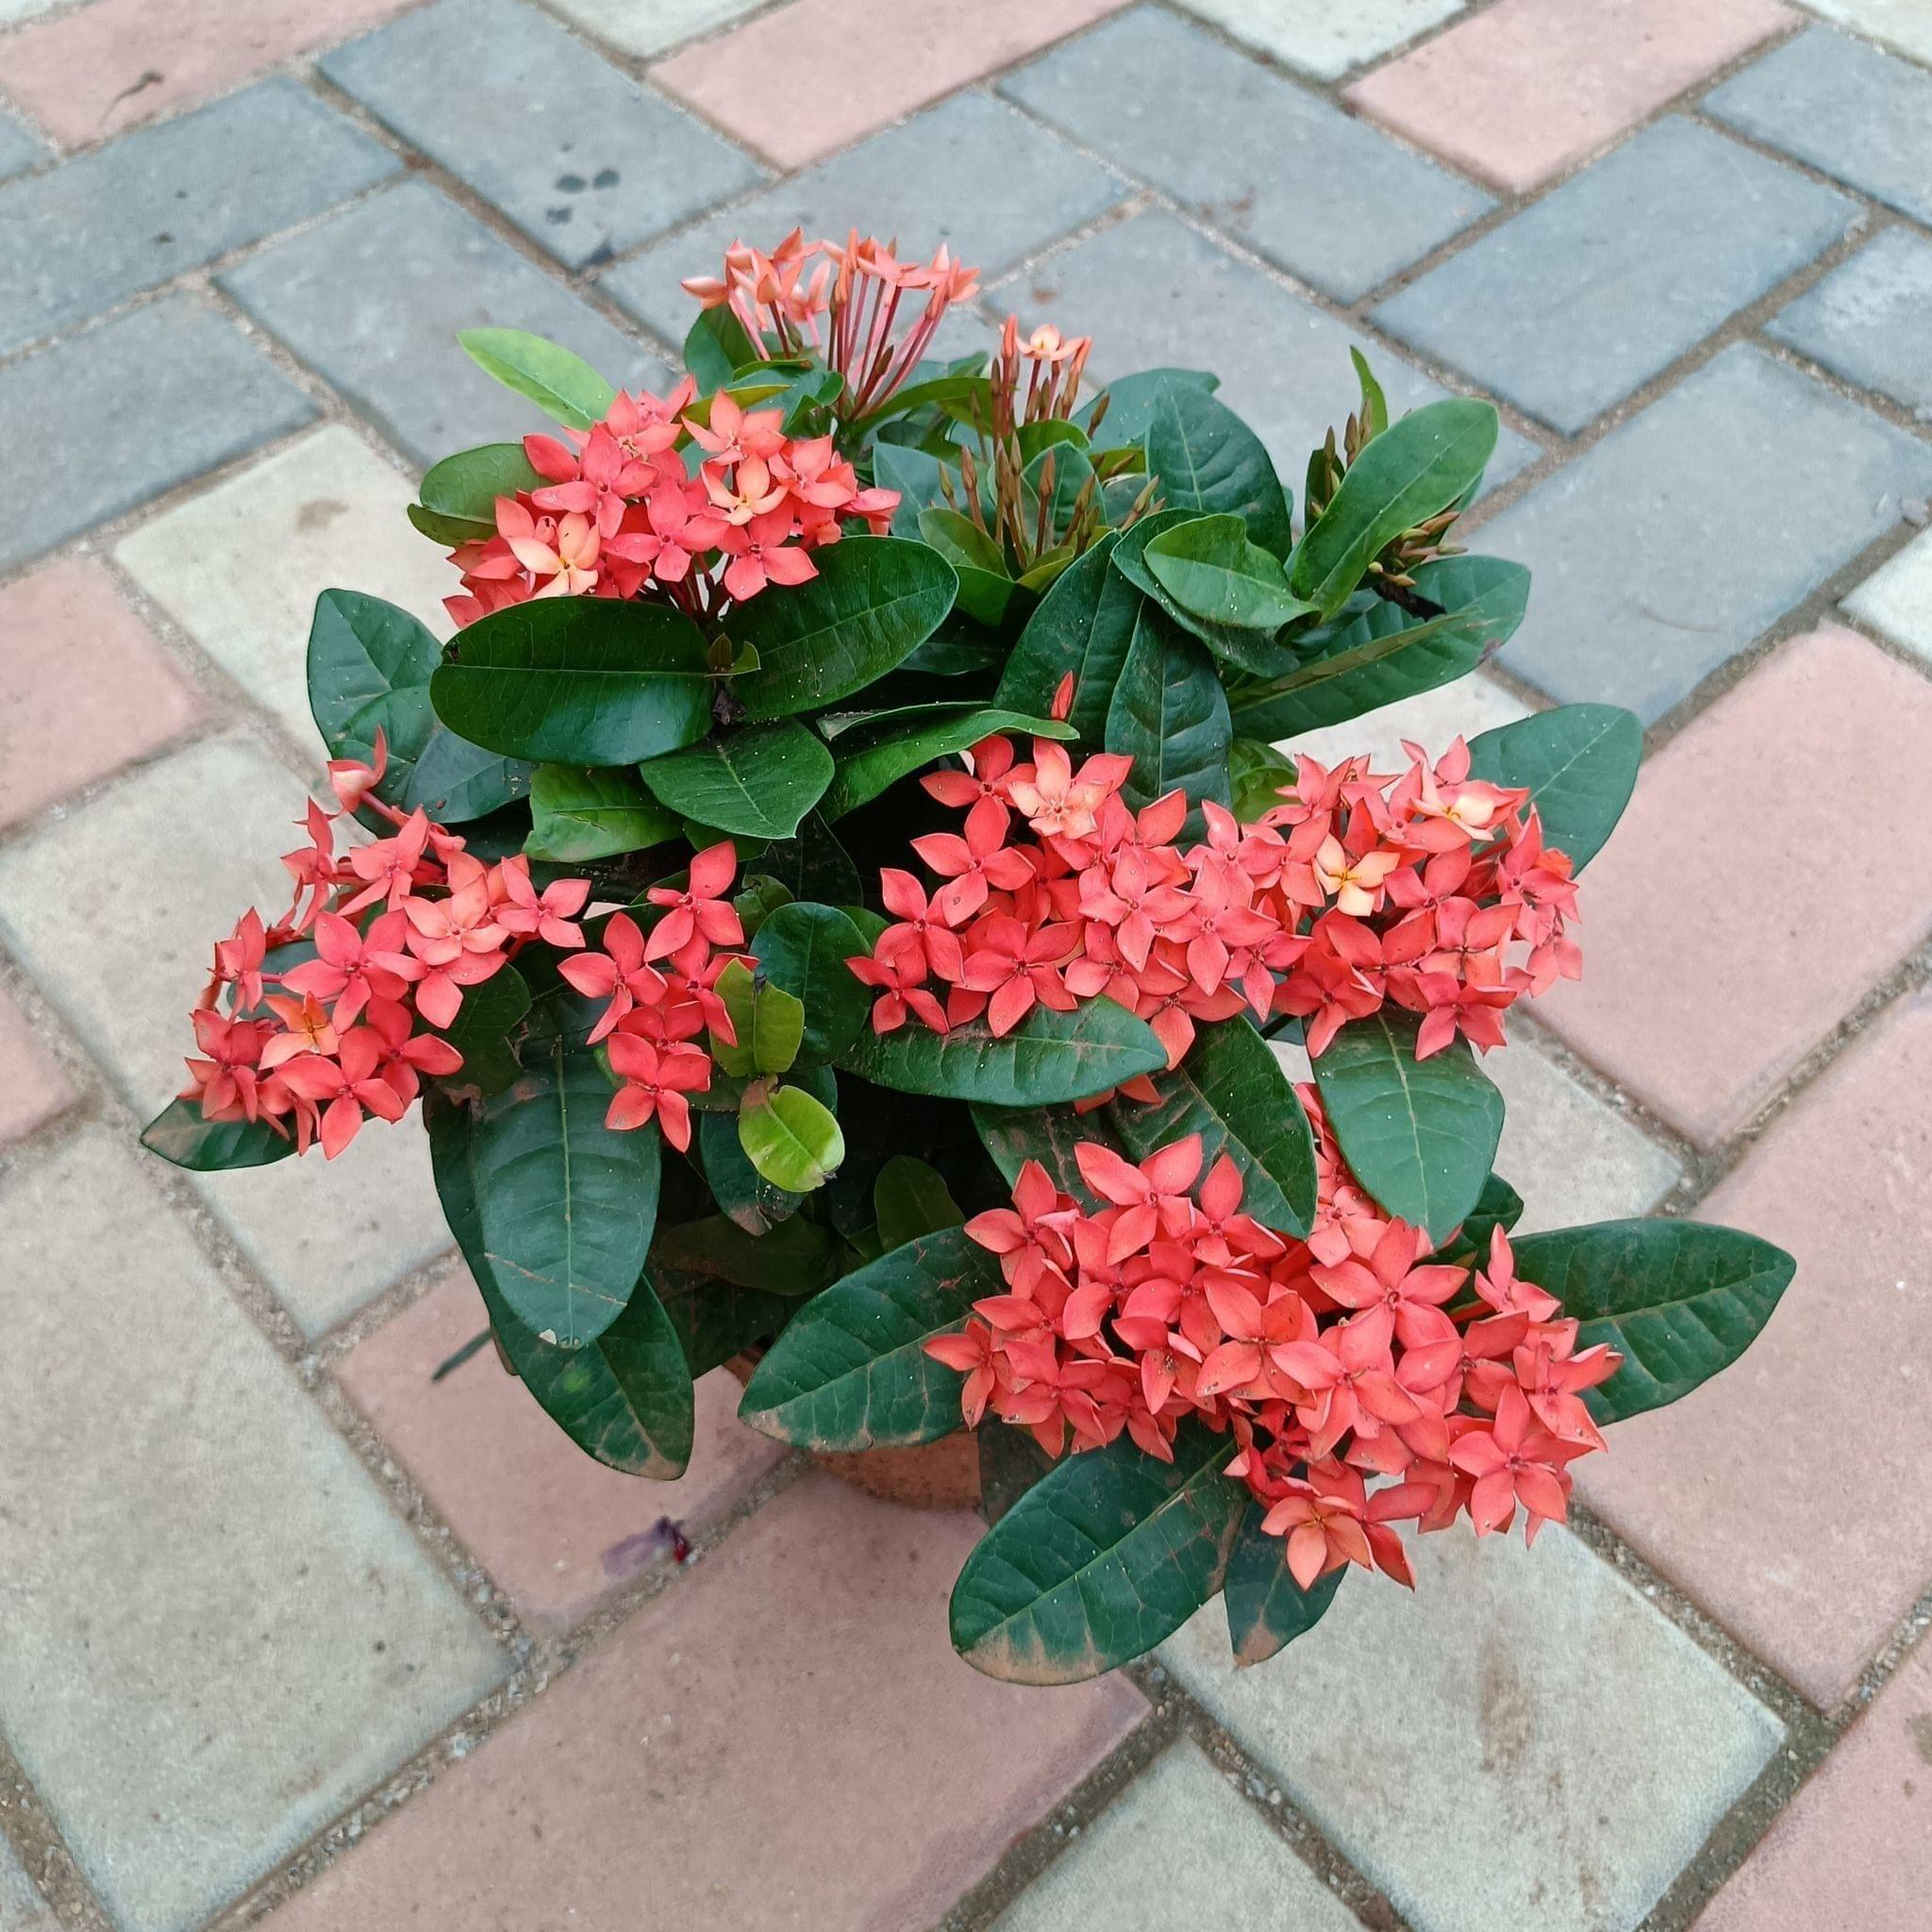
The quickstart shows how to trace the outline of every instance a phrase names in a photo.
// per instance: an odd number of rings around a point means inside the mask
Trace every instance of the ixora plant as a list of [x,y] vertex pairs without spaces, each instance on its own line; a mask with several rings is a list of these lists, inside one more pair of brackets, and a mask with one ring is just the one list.
[[[1639,725],[1618,709],[1569,705],[1379,772],[1273,748],[1468,673],[1523,616],[1527,573],[1446,545],[1493,448],[1493,410],[1450,398],[1392,421],[1365,366],[1359,412],[1309,460],[1297,538],[1288,490],[1208,375],[1164,369],[1111,382],[1081,407],[1087,340],[1008,327],[990,364],[926,360],[936,325],[975,284],[947,255],[909,265],[873,240],[807,245],[794,234],[769,256],[736,246],[702,303],[672,392],[624,394],[557,345],[504,329],[465,336],[468,353],[561,427],[438,463],[410,514],[461,573],[447,646],[399,608],[341,590],[319,600],[308,667],[336,809],[310,807],[288,912],[239,921],[193,1017],[192,1084],[144,1137],[178,1165],[228,1169],[344,1145],[422,1099],[441,1198],[508,1369],[588,1454],[642,1477],[676,1476],[691,1452],[694,1375],[755,1354],[741,1413],[758,1429],[823,1454],[920,1444],[977,1426],[991,1526],[954,1591],[953,1641],[978,1670],[1036,1684],[1089,1677],[1144,1653],[1223,1589],[1237,1657],[1261,1659],[1315,1623],[1351,1565],[1412,1582],[1403,1529],[1491,1532],[1564,1518],[1574,1459],[1602,1446],[1601,1425],[1674,1400],[1735,1358],[1771,1314],[1792,1263],[1752,1236],[1684,1221],[1619,1222],[1509,1240],[1522,1203],[1492,1169],[1504,1104],[1472,1051],[1499,1045],[1510,1003],[1578,972],[1575,877],[1613,828],[1637,774]],[[1269,1041],[1306,1047],[1313,1080],[1295,1085]]]

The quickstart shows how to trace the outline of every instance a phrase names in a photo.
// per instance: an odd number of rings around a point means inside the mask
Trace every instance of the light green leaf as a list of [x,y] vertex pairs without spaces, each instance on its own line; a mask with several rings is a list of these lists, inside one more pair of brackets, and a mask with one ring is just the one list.
[[607,414],[617,393],[611,384],[576,355],[547,340],[517,330],[492,327],[460,331],[457,340],[467,354],[497,382],[530,400],[559,424],[585,431]]
[[1184,610],[1204,620],[1246,630],[1273,632],[1310,608],[1291,593],[1279,561],[1247,540],[1245,524],[1236,515],[1216,515],[1193,519],[1160,531],[1146,545],[1142,553],[1153,575]]
[[803,1089],[781,1086],[761,1098],[748,1095],[739,1116],[740,1142],[752,1166],[767,1180],[791,1193],[808,1193],[821,1186],[844,1160],[845,1143],[834,1113]]

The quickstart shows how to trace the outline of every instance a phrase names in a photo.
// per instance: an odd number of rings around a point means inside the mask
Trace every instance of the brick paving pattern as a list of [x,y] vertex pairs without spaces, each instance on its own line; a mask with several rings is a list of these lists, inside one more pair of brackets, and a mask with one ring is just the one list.
[[[1067,1932],[1174,1924],[1310,1932],[1911,1932],[1932,1890],[1932,1437],[1922,1386],[1932,1343],[1932,5],[1889,0],[0,0],[0,1932],[325,1932],[808,1927],[813,1932]],[[453,349],[458,327],[511,324],[558,337],[625,384],[658,381],[690,317],[676,278],[793,225],[948,242],[987,272],[982,310],[1096,331],[1100,374],[1161,363],[1214,368],[1289,476],[1354,399],[1348,347],[1368,351],[1395,408],[1481,392],[1504,411],[1475,545],[1531,564],[1537,587],[1522,636],[1475,679],[1304,741],[1320,757],[1483,729],[1556,700],[1615,699],[1643,714],[1651,757],[1627,820],[1585,883],[1587,981],[1552,995],[1492,1066],[1511,1108],[1500,1160],[1538,1227],[1661,1209],[1749,1225],[1796,1252],[1800,1275],[1757,1349],[1709,1391],[1624,1427],[1535,1551],[1431,1539],[1415,1598],[1365,1578],[1283,1659],[1236,1674],[1214,1606],[1146,1665],[1095,1687],[1037,1694],[977,1678],[945,1646],[944,1598],[974,1525],[872,1503],[741,1427],[726,1378],[703,1384],[691,1474],[661,1489],[585,1461],[482,1352],[438,1376],[482,1319],[438,1214],[419,1127],[269,1176],[176,1175],[134,1152],[135,1127],[177,1081],[182,1017],[210,935],[279,875],[263,825],[297,815],[317,770],[302,652],[313,595],[341,581],[441,619],[445,567],[399,515],[425,463],[538,424]],[[696,1562],[675,1566],[660,1518],[695,1540]]]

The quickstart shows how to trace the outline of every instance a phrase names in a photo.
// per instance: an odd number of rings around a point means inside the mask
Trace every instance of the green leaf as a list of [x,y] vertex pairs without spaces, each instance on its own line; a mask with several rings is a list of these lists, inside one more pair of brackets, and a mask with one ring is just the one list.
[[1495,408],[1485,402],[1452,396],[1425,406],[1398,420],[1368,442],[1346,472],[1336,493],[1290,558],[1290,582],[1293,592],[1326,616],[1339,609],[1389,541],[1460,500],[1480,479],[1496,444],[1498,423]]
[[1076,1150],[1081,1141],[1094,1142],[1129,1158],[1129,1148],[1120,1135],[1110,1108],[1079,1114],[1065,1107],[1012,1108],[974,1103],[970,1111],[983,1146],[1009,1186],[1015,1185],[1026,1160],[1037,1161],[1061,1191],[1068,1193],[1089,1213],[1100,1212],[1107,1205],[1088,1190],[1078,1169]]
[[650,760],[641,767],[640,776],[660,802],[684,817],[736,836],[767,840],[789,840],[833,779],[834,758],[813,733],[794,720],[783,719],[767,724],[750,725]]
[[865,1027],[839,1064],[874,1084],[906,1091],[1019,1108],[1055,1105],[1105,1092],[1124,1080],[1164,1066],[1166,1054],[1146,1024],[1108,999],[1096,997],[1070,1014],[1035,1008],[1018,1026],[1000,1040],[981,1022],[963,1024],[941,1036],[913,1022],[883,1037]]
[[695,378],[701,396],[708,397],[731,382],[738,371],[759,358],[758,348],[730,308],[722,306],[702,310],[688,331],[683,346],[683,366]]
[[977,622],[994,628],[1000,624],[1015,588],[999,545],[987,533],[959,511],[941,506],[922,510],[918,526],[921,539],[952,564],[958,579],[957,608]]
[[710,1053],[722,1070],[737,1078],[782,1074],[791,1068],[798,1056],[804,1034],[806,1016],[802,1001],[777,985],[761,984],[741,959],[734,959],[722,971],[714,987],[732,1022],[736,1041],[726,1044],[714,1030],[710,1037]]
[[216,1172],[269,1165],[293,1153],[293,1140],[277,1133],[262,1120],[210,1123],[205,1119],[198,1102],[176,1098],[151,1122],[140,1136],[142,1145],[174,1165],[194,1172]]
[[[1160,367],[1126,375],[1109,383],[1082,416],[1082,425],[1088,431],[1095,448],[1141,447],[1152,424],[1155,402],[1167,387],[1191,387],[1211,394],[1221,386],[1219,377],[1207,372]],[[1104,413],[1098,408],[1103,396],[1108,404]]]
[[1327,1610],[1346,1572],[1346,1565],[1322,1575],[1306,1593],[1287,1567],[1284,1538],[1263,1534],[1259,1526],[1267,1507],[1250,1496],[1227,1562],[1224,1590],[1232,1653],[1238,1670],[1267,1660],[1312,1627]]
[[813,810],[801,824],[794,840],[772,841],[759,859],[759,870],[784,885],[797,899],[843,906],[857,905],[862,898],[865,887],[853,861],[820,812]]
[[654,1257],[651,1275],[659,1301],[677,1334],[691,1375],[696,1379],[777,1332],[794,1305],[787,1298],[708,1276],[659,1266]]
[[895,490],[901,499],[892,518],[891,534],[898,539],[916,540],[920,537],[919,516],[927,508],[947,506],[947,497],[941,480],[942,475],[951,480],[955,501],[964,501],[964,489],[957,467],[948,465],[923,448],[882,441],[874,443],[872,454],[874,477],[878,487]]
[[520,442],[488,444],[450,456],[433,465],[425,475],[419,492],[420,506],[411,506],[411,521],[420,531],[452,546],[467,541],[486,541],[496,534],[494,506],[497,499],[542,487],[543,479],[530,464]]
[[1440,615],[1419,619],[1395,603],[1378,599],[1366,611],[1336,625],[1319,644],[1320,656],[1259,690],[1243,692],[1235,725],[1246,737],[1273,741],[1338,724],[1457,678],[1473,670],[1507,641],[1523,620],[1529,590],[1529,572],[1523,566],[1497,558],[1459,556],[1436,560],[1415,571],[1415,595],[1441,608]]
[[808,1193],[820,1187],[845,1159],[845,1142],[834,1113],[802,1088],[780,1086],[762,1098],[747,1098],[739,1115],[739,1136],[743,1152],[760,1176],[791,1193]]
[[444,654],[437,639],[411,613],[372,596],[330,589],[318,597],[308,643],[308,684],[311,712],[331,757],[372,761],[376,730],[383,731],[388,750],[388,769],[375,792],[384,802],[408,811],[421,805],[441,823],[465,823],[498,808],[528,791],[530,768],[455,738],[438,720],[430,705],[429,683]]
[[921,720],[889,727],[847,754],[843,738],[835,743],[839,758],[837,774],[820,807],[824,817],[834,820],[876,797],[900,779],[999,732],[1066,741],[1075,736],[1074,725],[999,708],[918,707],[910,717]]
[[769,985],[784,991],[801,1002],[803,1025],[798,1058],[809,1066],[833,1062],[849,1048],[869,1017],[872,994],[851,973],[844,961],[871,951],[851,916],[833,907],[797,901],[776,908],[764,922],[751,941],[751,951]]
[[1527,788],[1542,823],[1546,842],[1568,856],[1578,873],[1595,856],[1615,827],[1634,790],[1642,755],[1642,725],[1635,714],[1610,705],[1566,705],[1483,733],[1470,741],[1471,776],[1501,786]]
[[656,1218],[660,1169],[660,1140],[655,1129],[615,1133],[603,1124],[615,1088],[594,1054],[569,1048],[561,1038],[525,1042],[523,1073],[511,1086],[478,1106],[439,1105],[429,1111],[432,1160],[445,1215],[475,1279],[494,1292],[539,1339],[573,1348],[608,1330],[626,1305],[642,1271]]
[[1291,593],[1279,561],[1247,540],[1245,524],[1236,515],[1216,515],[1192,519],[1158,532],[1142,551],[1148,569],[1181,608],[1195,617],[1246,630],[1273,632],[1310,608]]
[[1146,605],[1113,694],[1104,733],[1107,750],[1130,756],[1135,763],[1121,795],[1136,810],[1175,788],[1184,790],[1191,804],[1183,836],[1200,837],[1202,800],[1230,805],[1229,756],[1233,736],[1227,700],[1212,661],[1201,644],[1151,604]]
[[1203,1137],[1204,1174],[1224,1153],[1232,1158],[1243,1174],[1242,1209],[1270,1229],[1304,1238],[1312,1226],[1316,1204],[1315,1146],[1307,1119],[1274,1051],[1242,1015],[1203,1026],[1179,1068],[1151,1076],[1160,1099],[1151,1105],[1118,1097],[1110,1108],[1114,1124],[1135,1160],[1145,1158],[1159,1148],[1197,1132]]
[[695,742],[710,729],[715,686],[708,672],[706,641],[687,617],[667,608],[641,602],[583,597],[537,599],[487,616],[459,634],[459,658],[436,669],[429,687],[437,714],[451,730],[491,750],[520,758],[584,766],[629,765]]
[[463,1066],[443,1081],[449,1091],[488,1097],[512,1085],[522,1067],[509,1037],[530,1011],[532,993],[517,967],[506,965],[480,984],[465,990],[456,1020],[441,1033],[462,1057]]
[[1063,677],[1071,673],[1075,680],[1070,722],[1079,738],[1092,747],[1101,742],[1115,685],[1135,636],[1145,599],[1134,586],[1110,568],[1110,558],[1121,537],[1109,531],[1063,572],[1026,622],[995,692],[995,704],[1019,712],[1046,715]]
[[542,338],[509,328],[473,328],[458,333],[458,341],[466,353],[498,383],[533,402],[554,420],[575,429],[587,430],[607,414],[617,393],[610,383],[574,353]]
[[653,1254],[653,1264],[711,1276],[738,1286],[792,1298],[811,1293],[839,1277],[844,1252],[829,1231],[801,1215],[776,1224],[767,1233],[755,1237],[721,1214],[688,1223],[662,1231]]
[[819,708],[872,684],[900,663],[938,627],[953,606],[958,581],[950,565],[924,544],[888,538],[849,538],[813,553],[818,575],[797,587],[774,587],[732,613],[727,628],[734,642],[757,649],[758,668],[736,678],[733,689],[751,719],[772,719]]
[[592,768],[546,763],[536,767],[529,794],[534,824],[524,849],[530,858],[563,863],[582,862],[644,849],[680,837],[681,821],[653,802],[635,772],[622,767]]
[[1457,1234],[1439,1249],[1435,1258],[1445,1265],[1486,1266],[1493,1229],[1499,1225],[1507,1232],[1514,1227],[1524,1210],[1523,1199],[1507,1182],[1492,1172],[1486,1179],[1476,1204],[1464,1220]]
[[1145,1653],[1179,1627],[1217,1590],[1249,1492],[1224,1474],[1236,1443],[1190,1421],[1177,1432],[1173,1464],[1159,1463],[1124,1436],[1103,1449],[1070,1457],[1024,1495],[977,1544],[956,1582],[951,1606],[952,1642],[966,1661],[988,1675],[1030,1685],[1064,1684],[1097,1676]]
[[1283,802],[1282,790],[1292,786],[1296,774],[1295,762],[1261,740],[1236,738],[1230,751],[1230,775],[1234,815],[1244,824],[1251,824]]
[[1740,1357],[1769,1320],[1796,1269],[1791,1256],[1753,1235],[1699,1222],[1652,1219],[1611,1222],[1518,1238],[1513,1243],[1519,1277],[1543,1287],[1581,1324],[1578,1349],[1607,1343],[1626,1358],[1617,1374],[1585,1397],[1600,1424],[1618,1421],[1676,1401]]
[[1240,515],[1257,544],[1277,558],[1288,555],[1292,539],[1288,499],[1261,441],[1236,414],[1213,395],[1194,386],[1169,381],[1159,386],[1150,403],[1149,424],[1143,441],[1148,472],[1158,479],[1166,508]]
[[[1148,550],[1173,533],[1207,524],[1223,524],[1246,544],[1245,528],[1239,517],[1203,518],[1186,509],[1159,511],[1142,518],[1122,534],[1113,555],[1113,568],[1155,603],[1174,624],[1208,645],[1215,656],[1256,677],[1275,678],[1294,671],[1302,660],[1294,643],[1277,641],[1273,635],[1190,611],[1148,563]],[[1253,550],[1260,565],[1279,573],[1280,566],[1264,551]]]
[[936,1440],[961,1427],[961,1374],[924,1353],[925,1341],[960,1328],[974,1300],[1004,1291],[997,1261],[957,1226],[921,1237],[849,1274],[808,1302],[780,1335],[748,1383],[739,1416],[762,1433],[819,1452],[855,1452],[877,1446],[908,1446]]
[[880,1241],[887,1250],[894,1249],[925,1235],[961,1224],[965,1218],[941,1174],[928,1163],[911,1155],[897,1155],[885,1161],[874,1182],[874,1204]]
[[703,1112],[698,1115],[697,1138],[706,1180],[721,1210],[749,1235],[761,1236],[797,1211],[804,1198],[768,1181],[754,1168],[740,1141],[737,1112]]
[[1386,1009],[1371,1017],[1346,1024],[1312,1065],[1323,1106],[1346,1163],[1387,1212],[1425,1229],[1433,1241],[1443,1241],[1478,1203],[1491,1167],[1504,1117],[1503,1097],[1477,1066],[1467,1043],[1459,1040],[1418,1064],[1414,1057],[1416,1026]]
[[1390,419],[1386,397],[1367,360],[1358,349],[1350,345],[1350,358],[1357,375],[1362,400],[1362,415],[1372,435],[1378,435],[1388,428]]
[[605,1466],[658,1481],[681,1476],[690,1461],[694,1431],[694,1386],[679,1335],[646,1278],[639,1281],[624,1309],[608,1328],[581,1347],[567,1348],[541,1340],[518,1320],[494,1289],[485,1286],[484,1296],[497,1338],[530,1394],[576,1445]]

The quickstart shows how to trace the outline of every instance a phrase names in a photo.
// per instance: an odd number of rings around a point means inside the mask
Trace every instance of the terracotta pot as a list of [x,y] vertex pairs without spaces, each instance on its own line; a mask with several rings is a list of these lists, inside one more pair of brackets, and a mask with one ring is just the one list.
[[[978,1509],[982,1495],[977,1437],[963,1430],[935,1441],[912,1447],[884,1447],[850,1454],[813,1453],[813,1460],[819,1467],[876,1498],[913,1508],[953,1511]],[[746,1352],[724,1364],[741,1384],[747,1381],[758,1359],[758,1352]]]

